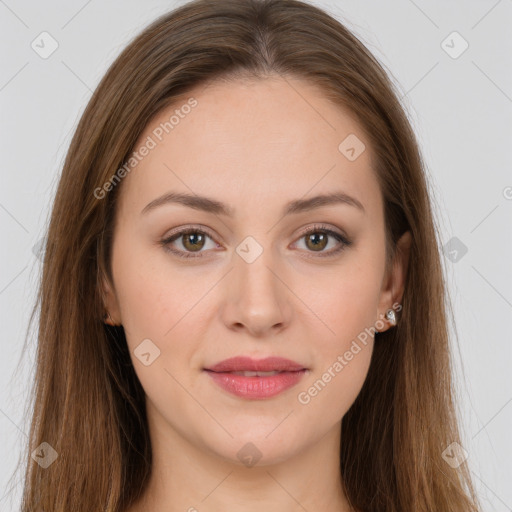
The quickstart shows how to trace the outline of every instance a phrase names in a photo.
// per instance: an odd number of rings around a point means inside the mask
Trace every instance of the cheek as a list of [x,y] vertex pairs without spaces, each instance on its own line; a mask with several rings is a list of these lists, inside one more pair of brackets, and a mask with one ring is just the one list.
[[134,369],[149,400],[159,403],[158,409],[166,410],[169,403],[179,403],[184,412],[189,405],[182,397],[183,392],[179,384],[188,378],[189,363],[196,348],[194,341],[198,338],[191,328],[198,324],[197,312],[201,309],[193,307],[207,290],[206,285],[199,279],[192,279],[193,275],[184,273],[177,266],[166,263],[166,255],[160,255],[154,249],[138,248],[136,243],[130,244],[128,236],[124,241],[120,236],[114,249],[113,258],[114,277],[123,326]]
[[119,304],[127,337],[131,334],[132,342],[139,338],[153,338],[163,341],[171,336],[175,326],[179,327],[179,322],[189,314],[204,293],[208,281],[214,281],[207,274],[188,272],[175,263],[170,262],[170,258],[163,249],[144,247],[140,241],[132,243],[127,235],[125,239],[119,237],[115,246],[113,256],[114,277]]
[[322,335],[314,337],[315,364],[309,377],[297,391],[296,398],[304,418],[308,418],[311,422],[320,417],[325,425],[333,425],[341,420],[359,394],[366,378],[370,364],[373,347],[373,327],[376,319],[377,291],[376,281],[366,273],[367,280],[363,280],[359,274],[355,273],[342,279],[338,277],[338,283],[332,287],[329,294],[319,294],[312,303],[325,325],[321,325]]
[[347,412],[359,393],[365,381],[371,360],[375,322],[378,318],[377,313],[383,266],[375,256],[376,252],[369,251],[365,253],[360,252],[331,274],[316,280],[316,288],[305,285],[301,293],[305,303],[315,312],[317,326],[314,346],[316,364],[311,375],[298,391],[297,400],[306,416],[322,415],[327,423],[335,423]]
[[[118,245],[114,250],[114,276],[123,325],[133,365],[143,387],[150,398],[160,396],[163,389],[169,403],[178,401],[182,392],[178,383],[189,382],[191,369],[197,367],[198,363],[194,357],[202,340],[206,338],[205,310],[211,297],[208,293],[214,288],[219,278],[210,270],[197,267],[189,268],[169,262],[170,257],[162,250],[149,249],[145,247],[138,248],[136,243],[130,244],[128,237],[124,241],[119,237]],[[150,364],[146,366],[139,356],[148,352]],[[129,246],[133,247],[131,251],[125,250]]]
[[362,332],[374,326],[377,319],[377,310],[380,298],[383,266],[372,257],[366,259],[363,253],[354,253],[349,259],[331,272],[316,273],[314,277],[310,280],[306,278],[302,283],[297,293],[314,313],[318,325],[317,332],[322,333],[319,340],[318,350],[327,354],[341,350]]
[[303,425],[308,426],[311,430],[312,436],[320,423],[324,431],[341,421],[356,399],[362,388],[368,372],[374,342],[370,341],[365,344],[361,343],[348,344],[347,350],[334,352],[325,359],[325,363],[321,367],[317,367],[315,372],[310,377],[297,391],[296,399],[298,411],[297,417],[300,417]]

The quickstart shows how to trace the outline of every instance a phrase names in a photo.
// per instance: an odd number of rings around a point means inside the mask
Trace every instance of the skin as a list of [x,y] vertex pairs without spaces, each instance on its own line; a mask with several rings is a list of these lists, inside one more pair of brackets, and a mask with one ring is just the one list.
[[[154,118],[145,129],[136,148],[191,95],[199,102],[123,180],[116,218],[112,257],[113,283],[104,282],[105,303],[114,324],[123,324],[135,370],[147,396],[147,411],[154,461],[148,492],[129,511],[256,511],[351,510],[341,487],[339,456],[341,420],[359,393],[368,371],[373,345],[372,336],[347,365],[308,404],[299,403],[298,394],[308,390],[365,329],[374,325],[402,297],[410,243],[409,232],[398,242],[403,254],[385,271],[385,238],[383,200],[371,163],[371,148],[356,118],[328,101],[316,86],[301,80],[275,76],[255,81],[216,82],[198,88]],[[236,397],[219,388],[202,369],[237,354],[259,358],[275,355],[295,360],[310,370],[298,385],[272,398],[253,400]],[[180,204],[164,204],[142,215],[145,205],[169,191],[207,196],[227,204],[235,212],[232,218],[192,209]],[[346,204],[335,204],[284,217],[280,214],[287,201],[340,190],[360,200],[365,212]],[[301,231],[320,222],[353,242],[333,256],[321,257],[341,244],[333,237],[317,251]],[[200,257],[184,259],[165,251],[160,242],[177,228],[200,224],[208,232],[204,243],[180,237],[170,244],[174,248]],[[349,161],[337,146],[352,132],[367,145],[356,161]],[[250,235],[264,250],[258,258],[249,264],[235,250]],[[147,338],[160,349],[160,355],[146,367],[133,352]],[[249,442],[256,446],[262,456],[254,467],[245,466],[236,454]],[[384,331],[392,326],[384,321],[377,330]]]

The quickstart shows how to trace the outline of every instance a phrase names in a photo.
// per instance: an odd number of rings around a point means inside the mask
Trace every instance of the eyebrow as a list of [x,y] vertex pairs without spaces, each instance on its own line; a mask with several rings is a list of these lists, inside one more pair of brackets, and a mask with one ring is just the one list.
[[[168,204],[179,204],[194,209],[218,215],[223,215],[229,217],[234,217],[234,209],[223,203],[214,199],[202,196],[183,193],[169,192],[153,200],[142,209],[141,214],[145,214],[160,206]],[[359,200],[341,191],[332,193],[319,195],[305,199],[299,199],[288,202],[283,209],[282,216],[307,212],[325,206],[339,204],[343,204],[355,207],[364,214],[366,210]]]

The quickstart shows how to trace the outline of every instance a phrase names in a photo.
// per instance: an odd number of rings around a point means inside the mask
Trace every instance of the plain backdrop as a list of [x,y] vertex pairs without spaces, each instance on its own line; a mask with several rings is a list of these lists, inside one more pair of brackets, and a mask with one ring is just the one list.
[[[512,511],[512,443],[511,439],[512,413],[512,228],[512,37],[512,0],[433,1],[413,0],[374,1],[312,1],[330,12],[355,33],[387,69],[400,90],[424,157],[442,238],[443,262],[454,307],[459,342],[452,342],[457,365],[456,382],[463,429],[463,444],[485,511]],[[66,151],[79,118],[100,78],[127,43],[152,20],[184,2],[157,0],[70,1],[0,0],[0,37],[2,56],[0,75],[1,132],[0,199],[1,258],[0,275],[1,334],[0,379],[0,511],[18,511],[22,472],[12,477],[30,426],[22,418],[34,367],[34,336],[31,332],[28,353],[21,352],[41,267],[38,252]],[[43,59],[40,38],[49,52],[53,39],[59,47]]]

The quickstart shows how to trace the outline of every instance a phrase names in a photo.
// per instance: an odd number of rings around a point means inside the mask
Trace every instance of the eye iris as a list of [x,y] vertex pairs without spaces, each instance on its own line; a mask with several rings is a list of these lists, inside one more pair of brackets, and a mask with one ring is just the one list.
[[[313,250],[320,250],[324,249],[327,243],[327,241],[328,235],[327,235],[323,233],[312,233],[306,237],[306,243],[310,249],[311,248],[313,248]],[[313,241],[313,246],[311,247],[309,245],[309,241]]]
[[[204,239],[204,235],[196,232],[191,233],[187,233],[183,234],[183,243],[184,247],[188,250],[195,251],[200,250],[204,245],[205,240]],[[201,246],[194,245],[198,243],[199,240]],[[189,241],[193,246],[189,247]]]

